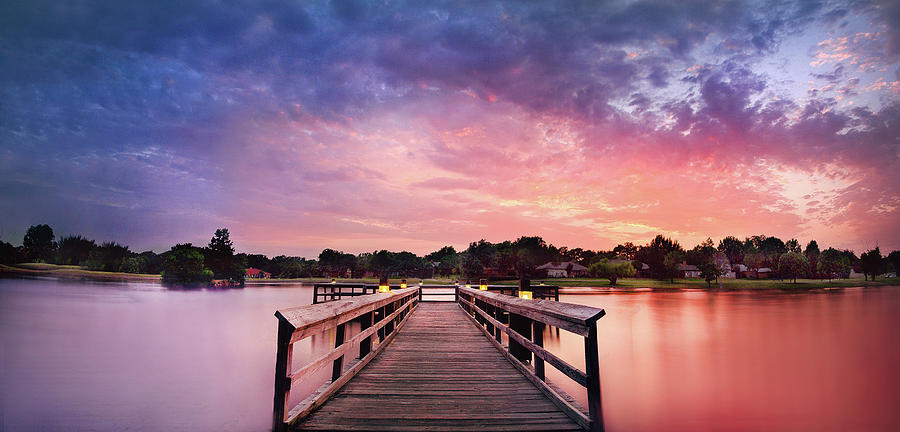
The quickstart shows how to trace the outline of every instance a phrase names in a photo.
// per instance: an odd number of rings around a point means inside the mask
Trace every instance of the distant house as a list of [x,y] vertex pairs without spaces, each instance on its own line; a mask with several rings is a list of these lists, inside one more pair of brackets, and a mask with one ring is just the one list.
[[725,263],[721,268],[723,272],[722,275],[723,278],[732,279],[736,278],[736,273],[734,270],[733,266],[729,263]]
[[[649,265],[645,263],[637,261],[632,261],[632,264],[635,265],[637,270],[636,277],[643,278],[648,278],[651,276],[650,269]],[[637,267],[639,264],[640,268]]]
[[751,277],[751,272],[749,268],[745,265],[741,264],[736,264],[732,266],[732,270],[736,278],[746,278]]
[[253,279],[267,279],[271,278],[271,273],[263,271],[259,269],[253,268],[247,268],[246,271],[245,277]]
[[537,270],[546,270],[548,277],[578,277],[587,276],[588,272],[587,267],[571,261],[566,261],[564,262],[549,262],[538,267]]
[[771,278],[773,274],[773,270],[769,268],[765,267],[757,269],[756,272],[756,278],[759,279],[767,279]]
[[700,278],[700,272],[699,268],[695,265],[689,265],[684,262],[680,264],[678,270],[682,273],[684,278]]

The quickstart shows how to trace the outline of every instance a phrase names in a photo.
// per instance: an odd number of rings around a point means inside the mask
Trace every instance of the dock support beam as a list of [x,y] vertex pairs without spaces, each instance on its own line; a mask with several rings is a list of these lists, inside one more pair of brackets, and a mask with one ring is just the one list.
[[585,341],[585,370],[587,378],[588,409],[591,422],[591,432],[603,432],[604,428],[602,411],[598,350],[598,337],[596,324],[591,324]]
[[290,370],[292,366],[292,355],[293,347],[291,340],[294,331],[294,327],[289,323],[279,318],[278,334],[277,337],[277,349],[275,371],[275,387],[272,430],[278,432],[285,430],[285,415],[288,411],[291,383]]

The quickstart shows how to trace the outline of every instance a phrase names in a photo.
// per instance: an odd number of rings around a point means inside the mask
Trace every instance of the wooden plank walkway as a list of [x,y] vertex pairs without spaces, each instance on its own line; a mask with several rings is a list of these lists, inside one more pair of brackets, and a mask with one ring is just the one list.
[[505,358],[470,321],[456,303],[421,303],[387,349],[372,361],[320,408],[294,426],[295,430],[464,431],[579,431],[583,430],[519,372]]

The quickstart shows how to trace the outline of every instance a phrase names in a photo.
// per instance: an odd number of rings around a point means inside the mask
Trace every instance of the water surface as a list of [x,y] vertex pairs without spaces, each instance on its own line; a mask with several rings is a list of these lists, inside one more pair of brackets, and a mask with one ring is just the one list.
[[[898,331],[900,327],[900,288],[886,287],[797,294],[771,293],[644,292],[603,295],[563,295],[560,300],[603,307],[609,314],[599,322],[601,375],[607,429],[612,431],[691,430],[897,430],[900,425],[900,387]],[[311,286],[269,286],[230,290],[171,291],[155,284],[75,282],[48,280],[0,279],[0,383],[0,431],[41,430],[264,431],[270,427],[275,349],[276,309],[311,303]],[[583,368],[582,340],[564,331],[545,336],[547,347],[576,365]],[[296,348],[295,359],[299,364],[331,345],[327,334]],[[584,395],[548,366],[548,375],[580,399]]]
[[[677,430],[780,431],[900,431],[900,287],[876,287],[798,293],[772,292],[648,292],[601,295],[562,295],[560,300],[604,308],[608,314],[598,322],[600,360],[604,413],[608,430],[627,431]],[[583,370],[583,338],[564,331],[557,337],[555,331],[545,336],[546,346]],[[586,401],[585,391],[560,374],[547,374],[582,402]]]

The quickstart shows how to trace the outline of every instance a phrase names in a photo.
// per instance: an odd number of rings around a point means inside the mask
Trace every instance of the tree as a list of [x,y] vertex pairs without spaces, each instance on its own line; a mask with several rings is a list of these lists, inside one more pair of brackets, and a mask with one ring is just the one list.
[[599,261],[591,264],[588,268],[589,273],[593,276],[607,278],[610,282],[611,285],[616,285],[617,278],[624,277],[631,277],[635,275],[636,271],[633,265],[629,262],[611,262],[607,259],[604,258]]
[[701,265],[707,263],[712,262],[717,251],[713,244],[711,238],[707,238],[706,240],[689,251],[684,255],[688,264]]
[[724,275],[724,268],[720,267],[713,261],[701,263],[698,267],[700,271],[700,276],[708,283],[708,287],[712,287],[711,286],[712,281],[717,281],[719,276]]
[[809,275],[817,277],[818,261],[820,255],[820,251],[817,243],[815,240],[811,240],[807,245],[804,251],[804,255],[805,255],[809,263]]
[[89,270],[113,272],[123,271],[127,259],[130,253],[127,246],[120,245],[114,242],[106,242],[93,249],[86,263]]
[[886,260],[892,271],[896,272],[900,272],[900,251],[894,250],[887,256]]
[[213,272],[204,267],[204,255],[202,249],[195,247],[190,243],[174,245],[167,253],[163,265],[162,276],[163,282],[170,283],[186,283],[209,282],[213,279]]
[[420,276],[422,272],[424,264],[424,260],[412,253],[407,251],[402,251],[393,254],[394,268],[396,272],[398,272],[401,277]]
[[510,245],[510,249],[514,267],[517,277],[533,277],[537,276],[536,267],[547,262],[557,259],[558,253],[552,245],[548,246],[544,240],[538,236],[522,236]]
[[743,263],[744,249],[743,242],[734,236],[729,236],[720,240],[717,249],[725,254],[731,264]]
[[427,254],[424,258],[428,261],[434,262],[438,262],[442,261],[445,257],[451,256],[455,257],[457,254],[457,252],[453,246],[443,246],[440,250]]
[[259,254],[247,254],[245,258],[249,268],[258,268],[273,274],[278,274],[273,271],[272,261],[265,255]]
[[878,246],[875,248],[860,255],[860,265],[865,277],[871,276],[873,281],[875,280],[876,276],[884,273],[885,263]]
[[23,246],[27,259],[31,261],[44,262],[50,261],[54,255],[56,248],[55,236],[51,227],[45,224],[33,225],[27,230],[23,240]]
[[394,260],[393,253],[386,250],[381,250],[373,253],[370,263],[375,273],[380,276],[390,276],[395,271],[394,266]]
[[843,275],[850,271],[850,261],[844,253],[833,248],[829,248],[822,252],[818,258],[817,267],[816,266],[818,273],[827,275],[829,282],[836,275]]
[[153,274],[161,274],[164,258],[160,255],[155,254],[153,251],[144,251],[138,255],[141,259],[141,267],[138,273]]
[[[342,276],[345,272],[345,270],[350,269],[352,274],[352,269],[356,267],[356,257],[350,254],[343,254],[345,253],[328,248],[322,251],[319,255],[319,264],[327,276]],[[347,259],[347,255],[352,259],[352,263]]]
[[462,275],[465,277],[470,279],[479,278],[484,274],[484,267],[482,263],[476,256],[465,253],[462,259]]
[[683,249],[678,242],[658,234],[652,241],[638,250],[635,257],[639,261],[648,264],[652,277],[658,279],[669,279],[670,275],[667,270],[665,264],[665,259],[667,254],[674,251],[683,252]]
[[808,261],[804,255],[798,252],[792,251],[781,255],[778,261],[778,269],[779,273],[793,279],[794,284],[798,276],[802,275],[808,267]]
[[137,274],[144,273],[147,271],[145,269],[147,265],[146,259],[140,255],[136,255],[126,259],[121,269],[121,271],[129,273],[133,273]]
[[619,258],[627,260],[634,260],[638,249],[632,242],[626,242],[626,243],[618,245],[611,251]]
[[221,228],[216,230],[207,247],[205,252],[205,266],[212,271],[216,278],[226,279],[243,283],[244,277],[246,270],[246,263],[236,258],[234,254],[234,248],[227,228]]
[[0,241],[0,264],[14,264],[19,261],[18,252],[17,248],[11,244],[6,242]]
[[234,254],[234,250],[233,243],[230,239],[230,235],[227,228],[221,228],[216,230],[208,245],[208,248],[213,251],[225,255],[230,255]]
[[57,258],[57,263],[67,265],[82,265],[88,261],[91,253],[97,246],[93,240],[89,240],[79,235],[77,236],[69,236],[63,237],[58,241]]
[[669,279],[673,284],[675,277],[679,276],[680,265],[683,264],[684,258],[684,253],[680,250],[672,250],[666,254],[663,261],[664,277]]
[[799,253],[801,252],[800,245],[799,241],[796,239],[789,239],[785,244],[785,248],[786,248],[788,252],[794,252]]

